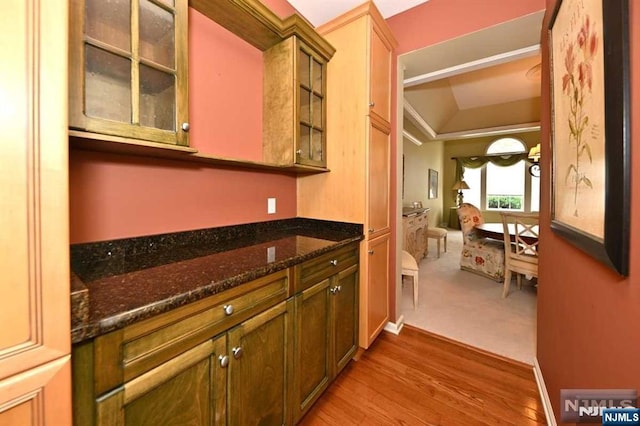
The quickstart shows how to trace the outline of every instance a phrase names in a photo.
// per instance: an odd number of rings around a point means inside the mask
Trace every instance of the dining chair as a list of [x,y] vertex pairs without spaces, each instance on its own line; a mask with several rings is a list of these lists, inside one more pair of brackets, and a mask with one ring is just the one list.
[[479,274],[494,280],[500,282],[504,279],[504,246],[502,241],[496,240],[489,238],[482,238],[477,235],[475,230],[475,226],[485,223],[481,212],[475,205],[468,203],[462,203],[457,210],[458,215],[463,237],[463,244],[460,262],[460,269]]
[[419,268],[415,259],[408,251],[402,250],[402,257],[401,276],[411,276],[413,281],[413,306],[415,311],[418,301],[418,290],[419,284],[418,280],[419,274]]
[[507,212],[501,212],[503,227],[505,254],[505,272],[502,298],[506,298],[509,293],[510,281],[514,272],[516,275],[516,281],[519,289],[522,287],[522,275],[538,278],[538,213]]

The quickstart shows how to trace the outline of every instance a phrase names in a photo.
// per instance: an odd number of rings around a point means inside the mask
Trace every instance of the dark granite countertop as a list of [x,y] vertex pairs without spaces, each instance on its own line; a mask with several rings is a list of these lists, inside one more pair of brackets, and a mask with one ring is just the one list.
[[362,225],[300,218],[152,236],[77,245],[71,245],[72,287],[77,292],[72,295],[72,342],[77,343],[173,309],[305,261],[324,253],[362,239]]

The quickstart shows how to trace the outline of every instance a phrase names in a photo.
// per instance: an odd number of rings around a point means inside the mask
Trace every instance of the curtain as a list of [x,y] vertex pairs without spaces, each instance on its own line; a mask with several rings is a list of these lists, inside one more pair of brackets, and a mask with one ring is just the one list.
[[455,157],[456,162],[455,181],[456,182],[463,180],[464,172],[465,168],[478,168],[483,166],[487,163],[490,162],[496,165],[504,167],[511,166],[522,160],[528,160],[528,153],[518,153],[520,154],[498,155],[462,157]]

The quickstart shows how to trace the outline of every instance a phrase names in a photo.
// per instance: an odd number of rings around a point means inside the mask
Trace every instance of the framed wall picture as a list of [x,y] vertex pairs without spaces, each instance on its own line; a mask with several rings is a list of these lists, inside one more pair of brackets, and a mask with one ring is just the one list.
[[628,0],[559,0],[548,27],[551,74],[551,139],[552,159],[551,226],[552,230],[586,252],[614,269],[622,275],[628,275],[629,239],[630,155],[629,111]]
[[436,170],[430,169],[429,170],[428,194],[428,199],[434,199],[438,198],[438,173]]

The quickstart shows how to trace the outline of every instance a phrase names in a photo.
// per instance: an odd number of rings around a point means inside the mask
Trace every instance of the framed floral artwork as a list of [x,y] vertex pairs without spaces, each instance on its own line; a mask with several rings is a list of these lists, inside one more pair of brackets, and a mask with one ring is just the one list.
[[549,45],[551,72],[551,137],[552,159],[551,226],[552,230],[595,258],[616,270],[621,275],[628,275],[630,171],[628,19],[628,0],[559,0],[549,22]]

